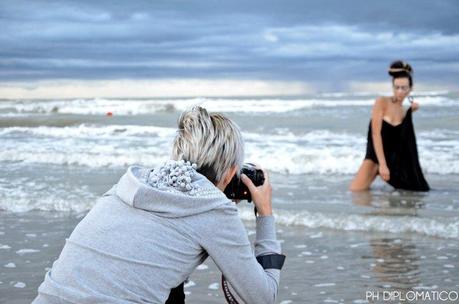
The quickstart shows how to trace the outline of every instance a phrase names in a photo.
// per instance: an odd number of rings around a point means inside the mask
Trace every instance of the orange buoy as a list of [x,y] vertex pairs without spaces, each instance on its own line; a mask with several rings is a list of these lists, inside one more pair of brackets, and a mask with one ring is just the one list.
[[111,112],[107,112],[106,115],[109,116],[113,116],[113,113]]

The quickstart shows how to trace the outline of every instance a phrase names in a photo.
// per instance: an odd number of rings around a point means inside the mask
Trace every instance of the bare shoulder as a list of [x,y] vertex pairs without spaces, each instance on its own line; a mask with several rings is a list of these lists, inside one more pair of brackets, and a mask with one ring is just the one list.
[[390,100],[390,97],[384,96],[378,96],[375,101],[374,104],[374,108],[377,109],[381,109],[381,110],[385,109],[387,104]]

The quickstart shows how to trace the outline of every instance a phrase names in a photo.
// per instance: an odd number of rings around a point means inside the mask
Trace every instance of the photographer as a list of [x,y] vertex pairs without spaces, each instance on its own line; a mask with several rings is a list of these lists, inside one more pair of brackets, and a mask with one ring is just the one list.
[[279,282],[280,270],[284,261],[279,242],[277,242],[271,204],[271,187],[268,176],[264,173],[265,183],[257,188],[247,176],[241,175],[242,182],[248,187],[257,210],[255,249],[253,253],[246,231],[239,217],[235,203],[229,200],[223,192],[243,164],[243,141],[238,127],[230,120],[222,115],[208,112],[199,106],[183,113],[179,119],[177,134],[173,144],[172,160],[154,169],[139,167],[130,167],[117,184],[101,198],[88,214],[77,226],[67,241],[60,255],[38,290],[39,294],[33,303],[164,303],[173,288],[178,286],[210,255],[239,298],[248,303],[274,303],[276,298]]

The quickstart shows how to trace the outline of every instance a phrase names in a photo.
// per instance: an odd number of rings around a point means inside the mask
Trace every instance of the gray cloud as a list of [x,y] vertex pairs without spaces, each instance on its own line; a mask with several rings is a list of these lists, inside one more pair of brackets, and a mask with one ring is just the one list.
[[205,1],[144,1],[126,2],[100,1],[96,2],[4,1],[0,3],[0,81],[56,79],[185,78],[218,78],[292,80],[335,83],[341,80],[359,80],[380,81],[386,79],[385,69],[391,60],[402,58],[412,63],[418,78],[424,81],[457,83],[459,76],[457,51],[459,47],[459,3],[453,0],[435,1],[387,1],[371,2],[360,0],[346,1],[333,0],[311,1]]

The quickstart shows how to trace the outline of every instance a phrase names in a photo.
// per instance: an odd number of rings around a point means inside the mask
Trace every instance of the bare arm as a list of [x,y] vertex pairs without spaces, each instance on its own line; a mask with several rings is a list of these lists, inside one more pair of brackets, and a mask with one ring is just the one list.
[[380,168],[379,169],[381,177],[385,180],[389,180],[389,170],[388,170],[384,154],[382,138],[381,133],[382,126],[385,107],[385,102],[383,97],[377,98],[373,107],[372,114],[371,124],[372,128],[372,137],[375,151],[379,164]]

